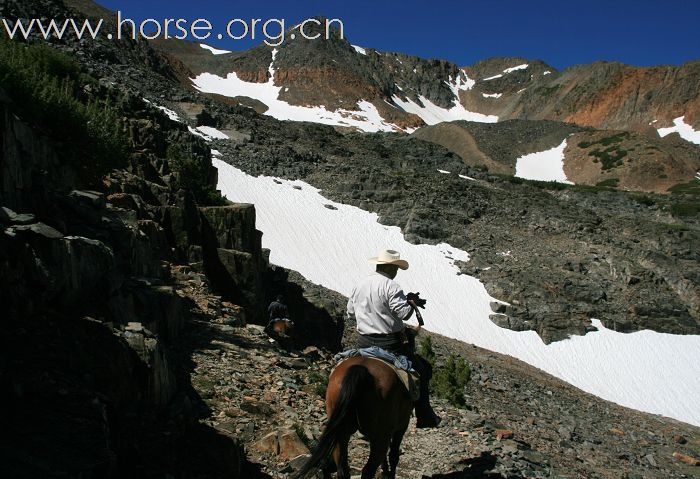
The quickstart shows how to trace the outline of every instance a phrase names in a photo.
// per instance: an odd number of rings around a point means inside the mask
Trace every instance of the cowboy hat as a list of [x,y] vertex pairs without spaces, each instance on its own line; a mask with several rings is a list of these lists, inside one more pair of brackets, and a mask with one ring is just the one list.
[[408,269],[409,265],[407,261],[400,259],[400,252],[393,250],[383,250],[375,257],[369,259],[370,262],[376,264],[390,264],[398,266],[400,269],[404,270]]

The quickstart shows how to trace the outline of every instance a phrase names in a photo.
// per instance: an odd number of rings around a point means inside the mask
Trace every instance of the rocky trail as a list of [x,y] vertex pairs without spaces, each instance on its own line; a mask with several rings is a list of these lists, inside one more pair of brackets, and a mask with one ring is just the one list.
[[[580,391],[520,361],[423,331],[432,338],[439,366],[448,354],[453,353],[465,358],[472,367],[472,379],[465,391],[468,408],[460,409],[441,399],[432,399],[436,410],[443,420],[437,429],[416,429],[413,418],[403,442],[397,477],[405,479],[472,478],[681,478],[700,477],[700,470],[694,458],[700,457],[700,429],[677,421],[627,409]],[[189,363],[192,384],[202,401],[196,408],[200,421],[239,441],[245,449],[249,462],[242,477],[286,478],[299,468],[324,426],[323,382],[334,365],[331,352],[312,346],[299,350],[268,337],[261,325],[242,326],[233,311],[216,296],[190,293],[197,298],[199,316],[186,327],[181,354],[189,354]],[[351,441],[350,458],[352,474],[358,476],[369,453],[368,444],[357,433]],[[346,326],[345,340],[352,341],[353,324]]]

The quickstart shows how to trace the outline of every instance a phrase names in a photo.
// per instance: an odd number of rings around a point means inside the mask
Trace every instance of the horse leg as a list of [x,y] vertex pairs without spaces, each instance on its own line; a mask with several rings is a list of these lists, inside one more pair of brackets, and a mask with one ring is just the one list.
[[386,475],[387,479],[394,479],[396,474],[397,465],[399,461],[400,453],[400,447],[403,437],[405,433],[405,429],[394,433],[392,439],[388,457],[389,459],[389,467],[387,472],[386,470]]
[[337,479],[351,479],[350,470],[348,460],[348,451],[349,437],[340,439],[333,451],[332,456],[337,468]]
[[370,441],[370,453],[368,461],[362,470],[361,479],[374,479],[376,472],[379,467],[386,459],[389,446],[389,438],[383,438],[379,440]]

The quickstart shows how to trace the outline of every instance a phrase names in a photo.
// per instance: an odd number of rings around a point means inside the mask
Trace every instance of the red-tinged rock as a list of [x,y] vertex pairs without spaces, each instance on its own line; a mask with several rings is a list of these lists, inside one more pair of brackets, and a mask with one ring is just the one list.
[[504,439],[509,439],[513,438],[514,434],[515,433],[511,430],[503,429],[499,429],[495,431],[497,440],[500,441]]
[[626,435],[624,434],[626,433],[622,430],[618,428],[612,428],[608,431],[610,432],[617,435],[622,436]]
[[268,434],[252,445],[253,449],[263,453],[267,453],[275,455],[285,460],[290,460],[301,455],[309,454],[310,451],[300,438],[295,431],[282,429]]
[[673,457],[680,461],[690,465],[693,466],[700,466],[700,460],[684,454],[678,452],[674,452]]
[[673,438],[672,438],[675,443],[680,444],[686,444],[687,442],[686,438],[680,435],[674,435]]
[[290,460],[301,455],[309,454],[309,450],[295,431],[279,431],[279,453],[280,457],[286,460]]
[[280,446],[277,432],[272,432],[263,437],[262,439],[256,442],[252,446],[252,448],[262,453],[268,453],[278,455],[280,451]]

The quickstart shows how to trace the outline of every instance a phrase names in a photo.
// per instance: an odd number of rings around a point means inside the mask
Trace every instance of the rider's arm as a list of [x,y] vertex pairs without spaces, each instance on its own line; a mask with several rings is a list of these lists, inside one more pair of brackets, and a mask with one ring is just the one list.
[[395,317],[403,321],[409,320],[413,312],[413,308],[409,303],[403,291],[396,285],[391,285],[394,287],[390,288],[389,303],[390,308]]
[[353,294],[350,295],[347,305],[347,310],[346,317],[350,319],[355,319],[354,301],[353,300],[354,292],[353,290]]

